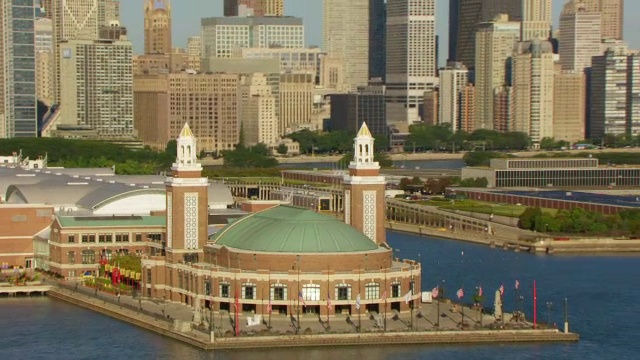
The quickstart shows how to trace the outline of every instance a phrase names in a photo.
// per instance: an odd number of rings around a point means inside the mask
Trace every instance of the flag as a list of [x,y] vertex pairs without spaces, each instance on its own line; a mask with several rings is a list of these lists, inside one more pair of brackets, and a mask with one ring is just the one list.
[[405,296],[405,303],[408,304],[411,300],[411,291],[409,291]]
[[270,315],[272,312],[272,308],[271,299],[269,299],[268,304],[267,311]]
[[439,294],[439,290],[438,287],[434,287],[432,290],[432,298],[437,298]]
[[386,301],[387,297],[387,291],[385,290],[382,295],[382,298],[380,298],[384,301]]
[[515,288],[516,290],[520,288],[519,287],[520,284],[518,280],[515,280]]
[[460,299],[464,297],[464,292],[462,288],[461,288],[457,291],[457,295],[458,299]]
[[502,296],[504,296],[504,284],[502,284],[499,289],[501,297]]
[[483,291],[481,286],[480,285],[478,292],[478,296],[482,297],[483,295]]
[[299,302],[301,302],[302,303],[304,307],[306,307],[306,303],[305,302],[301,291],[299,291]]
[[327,308],[331,308],[331,300],[329,295],[328,294],[327,301]]
[[360,294],[358,294],[356,300],[356,309],[359,310],[360,308],[361,302],[361,298]]

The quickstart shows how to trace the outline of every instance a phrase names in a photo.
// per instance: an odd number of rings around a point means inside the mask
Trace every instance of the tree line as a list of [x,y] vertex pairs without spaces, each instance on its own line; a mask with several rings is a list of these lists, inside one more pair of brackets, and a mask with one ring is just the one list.
[[633,235],[640,235],[640,209],[633,209],[625,210],[613,215],[604,215],[600,213],[585,210],[577,207],[570,210],[558,210],[555,215],[544,211],[538,207],[530,207],[525,210],[519,218],[519,227],[523,229],[531,230],[543,233],[548,232],[553,233],[576,234],[610,234]]

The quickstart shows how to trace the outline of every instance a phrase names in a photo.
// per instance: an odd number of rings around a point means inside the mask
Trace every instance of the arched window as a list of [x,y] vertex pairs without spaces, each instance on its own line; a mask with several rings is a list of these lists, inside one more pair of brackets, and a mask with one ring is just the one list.
[[287,295],[287,286],[284,284],[272,284],[270,290],[270,299],[273,300],[287,300],[288,296]]
[[379,299],[380,297],[380,285],[377,283],[369,283],[365,285],[365,299]]
[[334,299],[339,300],[350,300],[351,298],[351,285],[347,284],[337,284],[335,288],[335,295]]
[[308,284],[303,286],[302,293],[303,299],[306,301],[319,301],[320,299],[320,285],[318,284]]
[[242,299],[256,299],[256,285],[252,283],[244,283],[243,282],[241,291]]
[[185,150],[184,145],[181,145],[181,161],[183,164],[185,155]]

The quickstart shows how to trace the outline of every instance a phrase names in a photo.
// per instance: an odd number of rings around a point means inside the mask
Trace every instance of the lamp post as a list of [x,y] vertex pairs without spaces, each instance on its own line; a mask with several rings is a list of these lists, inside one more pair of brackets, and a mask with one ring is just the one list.
[[564,326],[564,332],[565,334],[569,332],[568,312],[568,301],[566,297],[565,300],[565,307]]
[[297,275],[298,299],[297,314],[297,318],[296,335],[299,331],[300,326],[300,298],[302,294],[300,287],[300,255],[296,255],[297,269]]

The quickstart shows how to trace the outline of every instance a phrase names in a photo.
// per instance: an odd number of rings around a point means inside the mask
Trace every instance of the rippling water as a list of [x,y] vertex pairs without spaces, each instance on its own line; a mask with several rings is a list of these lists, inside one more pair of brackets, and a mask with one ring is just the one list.
[[563,323],[563,298],[568,297],[571,329],[581,334],[581,342],[569,344],[540,344],[477,346],[428,346],[298,349],[222,352],[208,353],[104,316],[64,303],[45,298],[17,299],[0,299],[0,359],[79,359],[102,358],[131,359],[260,359],[286,360],[341,359],[347,358],[373,360],[381,359],[637,359],[640,355],[640,344],[637,340],[640,329],[640,307],[636,305],[640,297],[640,273],[640,257],[621,256],[534,256],[456,242],[389,232],[389,243],[399,249],[398,256],[422,261],[423,267],[423,288],[428,290],[444,279],[446,291],[449,295],[463,285],[470,296],[476,286],[481,285],[486,294],[492,293],[504,282],[506,290],[506,309],[513,308],[514,299],[513,284],[516,278],[521,282],[521,295],[526,296],[525,305],[530,318],[532,281],[537,279],[540,319],[547,320],[546,302],[553,301],[552,322]]

